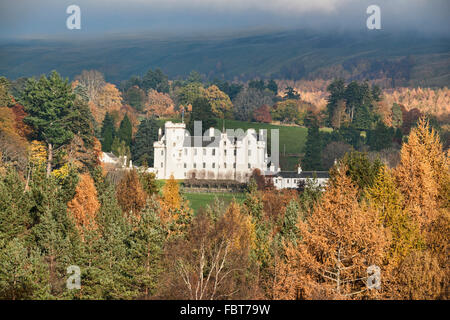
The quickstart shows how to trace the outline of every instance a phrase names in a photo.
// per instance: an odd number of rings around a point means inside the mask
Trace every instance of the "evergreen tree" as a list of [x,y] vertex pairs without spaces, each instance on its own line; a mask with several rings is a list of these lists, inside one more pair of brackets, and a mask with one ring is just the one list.
[[321,170],[322,168],[321,158],[322,144],[321,137],[318,126],[314,125],[308,129],[308,133],[304,151],[304,156],[301,162],[302,169],[307,171],[316,170]]
[[367,144],[369,145],[371,150],[379,151],[383,149],[386,149],[391,147],[394,135],[394,129],[391,127],[387,127],[382,121],[378,121],[375,130],[371,130],[367,132]]
[[278,86],[276,82],[272,79],[268,82],[268,83],[266,87],[267,87],[267,89],[271,91],[276,95],[278,94]]
[[217,122],[212,111],[211,105],[206,98],[197,98],[194,102],[192,106],[192,111],[190,116],[188,125],[188,129],[193,136],[194,134],[194,121],[202,121],[202,133],[212,127],[216,126]]
[[327,107],[328,123],[331,124],[337,106],[339,101],[344,100],[345,86],[345,82],[341,79],[335,79],[329,86],[328,84],[327,90],[329,93],[329,95],[327,99]]
[[298,100],[300,99],[300,95],[291,87],[287,87],[285,93],[285,99],[287,100],[291,99]]
[[137,86],[133,86],[126,91],[126,100],[130,106],[134,108],[138,111],[142,111],[143,109],[144,104],[146,95],[144,91],[138,87]]
[[147,204],[145,209],[142,211],[139,219],[135,219],[133,223],[133,231],[130,236],[130,261],[133,266],[133,281],[138,288],[138,298],[149,299],[155,292],[157,285],[159,276],[162,271],[162,258],[164,241],[166,237],[165,230],[158,215],[158,204],[151,199]]
[[401,107],[396,103],[394,103],[392,107],[392,126],[396,128],[401,128],[403,123],[403,115]]
[[126,113],[120,124],[120,126],[118,132],[118,136],[121,141],[124,141],[126,146],[129,147],[131,146],[132,136],[132,125],[130,120],[127,114]]
[[154,149],[153,144],[158,138],[158,124],[155,118],[153,117],[142,120],[138,128],[131,151],[132,151],[132,160],[138,165],[142,165],[145,161],[149,167],[153,167],[154,161]]
[[48,146],[47,175],[48,177],[52,169],[53,159],[53,150],[58,147],[68,143],[71,139],[73,134],[70,128],[70,115],[74,105],[75,96],[67,79],[63,80],[57,72],[53,71],[49,77],[43,76],[37,81],[33,79],[29,79],[25,88],[22,93],[21,101],[25,108],[25,110],[29,115],[23,120],[34,128],[40,140],[46,142]]
[[[358,187],[359,187],[361,191],[368,187],[372,186],[376,178],[381,167],[383,166],[380,160],[370,161],[368,157],[367,153],[360,152],[356,151],[351,151],[353,152],[348,153],[340,160],[340,164],[344,165],[347,169],[346,173]],[[333,168],[330,173],[330,180],[333,181],[337,175],[341,174],[335,170],[338,168]]]
[[159,92],[167,93],[169,92],[169,88],[168,77],[159,69],[154,70],[156,71],[152,71],[150,68],[144,77],[143,76],[142,83],[143,89],[144,89],[146,93],[149,89],[153,89],[158,91]]
[[298,229],[296,225],[297,225],[299,217],[300,207],[298,202],[294,200],[291,200],[288,205],[287,205],[282,228],[280,232],[281,235],[284,240],[291,243],[296,244],[297,242]]
[[116,135],[115,131],[114,122],[114,121],[111,115],[107,112],[103,121],[101,132],[101,137],[102,151],[106,152],[110,152],[112,151],[112,147],[113,141]]

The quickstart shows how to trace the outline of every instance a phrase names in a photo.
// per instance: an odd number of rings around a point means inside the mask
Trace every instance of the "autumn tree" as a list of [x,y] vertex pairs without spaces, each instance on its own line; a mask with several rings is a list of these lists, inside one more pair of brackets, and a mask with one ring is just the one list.
[[273,105],[273,92],[269,91],[261,91],[255,88],[245,88],[239,92],[233,101],[234,107],[234,116],[237,120],[248,121],[252,118],[254,110],[261,106],[265,104],[269,105]]
[[106,83],[99,91],[96,95],[95,100],[91,100],[89,103],[94,118],[97,123],[101,123],[103,120],[107,111],[111,114],[115,113],[119,113],[122,105],[122,97],[121,93],[114,84]]
[[321,202],[315,209],[312,215],[305,220],[298,223],[299,233],[301,237],[297,246],[288,243],[286,250],[286,262],[281,264],[278,271],[277,288],[277,297],[286,299],[311,298],[320,294],[325,297],[356,298],[370,294],[366,285],[368,274],[367,268],[372,265],[381,266],[386,243],[384,228],[380,222],[376,211],[359,203],[357,199],[358,189],[349,177],[345,174],[347,168],[341,167],[338,175],[332,185],[328,187],[324,194]]
[[139,179],[137,172],[133,169],[134,170],[127,170],[125,175],[120,182],[117,187],[117,198],[118,202],[126,216],[139,215],[140,210],[145,206],[146,200],[146,194],[141,185]]
[[78,228],[82,233],[84,229],[91,230],[97,228],[96,221],[96,215],[100,207],[97,197],[97,192],[94,185],[94,181],[88,173],[86,173],[81,175],[80,179],[75,191],[75,197],[67,204],[68,208],[72,215]]
[[252,225],[248,217],[241,212],[239,205],[233,202],[224,214],[218,217],[216,221],[204,213],[198,214],[191,225],[186,236],[173,243],[167,250],[167,258],[165,268],[166,272],[162,283],[160,296],[167,298],[178,299],[186,297],[193,300],[244,298],[248,297],[248,292],[252,289],[247,280],[249,276],[249,250],[251,245]]
[[104,77],[102,73],[96,70],[83,70],[81,74],[75,77],[75,80],[77,80],[87,89],[87,93],[90,101],[96,102],[99,94],[103,88],[106,84]]
[[229,118],[232,114],[232,109],[233,105],[229,97],[216,86],[212,85],[205,90],[204,96],[208,101],[211,105],[212,111],[216,117],[221,118]]
[[420,118],[417,128],[412,129],[407,142],[402,145],[400,163],[394,172],[400,190],[404,196],[405,205],[409,208],[414,219],[418,222],[422,229],[433,221],[437,217],[440,207],[448,206],[448,190],[449,172],[448,157],[444,154],[438,135],[434,129],[430,127],[424,118]]
[[169,226],[169,235],[178,235],[186,229],[192,217],[192,211],[189,207],[187,201],[181,196],[178,182],[177,182],[172,175],[166,182],[163,187],[162,191],[163,195],[160,201],[161,207],[160,213],[162,222]]
[[342,141],[332,141],[323,149],[321,159],[324,169],[328,169],[332,167],[335,163],[337,161],[344,157],[345,155],[353,150],[352,146]]
[[270,108],[268,105],[264,104],[256,109],[255,110],[253,113],[253,120],[257,122],[270,123],[272,122],[272,116],[271,118]]
[[147,94],[147,99],[145,103],[144,111],[146,112],[148,116],[157,115],[155,116],[165,117],[172,116],[176,114],[173,101],[169,95],[165,93],[159,92],[153,89],[150,89]]

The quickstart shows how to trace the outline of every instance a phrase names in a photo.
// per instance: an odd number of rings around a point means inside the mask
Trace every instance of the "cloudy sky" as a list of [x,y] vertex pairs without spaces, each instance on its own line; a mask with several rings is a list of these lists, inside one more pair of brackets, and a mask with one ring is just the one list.
[[[366,28],[367,6],[375,4],[381,8],[381,19],[382,29],[390,31],[410,31],[450,36],[450,0],[264,0],[68,0],[0,0],[0,37],[5,38],[50,36],[84,35],[95,37],[118,33],[129,34],[140,32],[157,34],[165,31],[180,34],[196,31],[210,32],[290,28],[308,28],[328,30],[355,31]],[[65,9],[72,4],[77,4],[81,9],[81,30],[67,30],[66,25],[67,14]]]

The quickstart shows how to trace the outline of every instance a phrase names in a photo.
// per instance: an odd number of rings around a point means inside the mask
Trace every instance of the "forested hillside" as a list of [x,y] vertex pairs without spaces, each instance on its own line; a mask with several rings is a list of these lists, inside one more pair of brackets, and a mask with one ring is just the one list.
[[57,69],[64,76],[74,77],[82,69],[96,69],[104,73],[108,81],[117,84],[121,80],[134,75],[141,75],[150,68],[160,68],[172,78],[188,75],[191,70],[196,70],[207,79],[248,80],[256,77],[282,79],[329,79],[341,77],[347,80],[376,80],[382,87],[415,86],[450,86],[449,39],[422,37],[416,34],[390,34],[383,31],[354,34],[350,33],[321,33],[314,31],[298,30],[292,31],[245,35],[236,34],[225,37],[175,37],[162,40],[141,36],[110,38],[95,41],[78,39],[28,40],[3,41],[0,45],[0,73],[13,79],[24,76],[39,75]]

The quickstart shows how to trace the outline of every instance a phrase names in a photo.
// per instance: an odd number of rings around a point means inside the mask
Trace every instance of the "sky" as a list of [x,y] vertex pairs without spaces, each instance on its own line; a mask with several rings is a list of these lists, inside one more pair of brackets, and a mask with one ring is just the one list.
[[[409,31],[431,35],[450,36],[450,0],[265,0],[50,0],[0,0],[0,38],[12,39],[17,38],[68,37],[73,36],[102,37],[113,34],[162,34],[166,33],[182,35],[195,32],[212,33],[249,30],[306,28],[319,30],[359,31],[365,29],[368,16],[366,10],[369,5],[379,5],[381,12],[381,28],[390,32]],[[81,8],[81,30],[67,30],[66,19],[70,16],[66,12],[66,8],[73,3]]]

